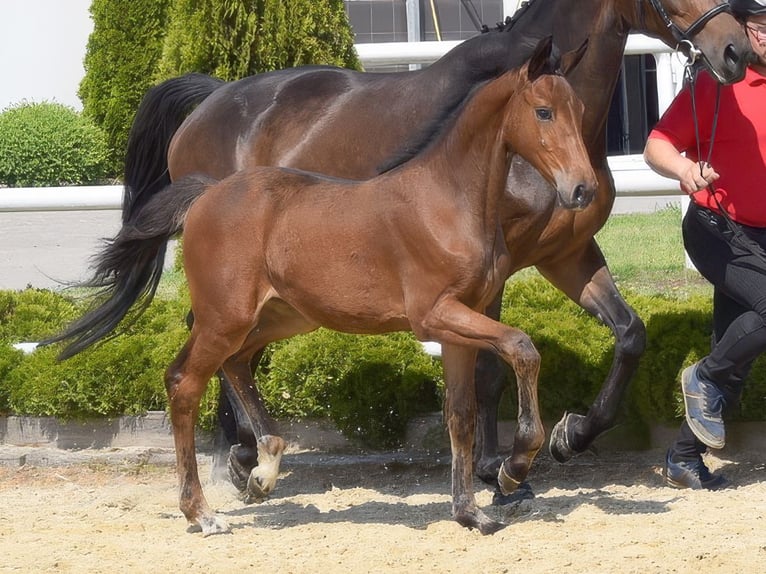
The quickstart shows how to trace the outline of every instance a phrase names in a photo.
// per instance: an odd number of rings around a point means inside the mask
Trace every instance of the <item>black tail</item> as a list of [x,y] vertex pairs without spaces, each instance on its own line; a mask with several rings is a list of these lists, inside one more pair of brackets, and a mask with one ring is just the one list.
[[133,223],[124,224],[116,236],[107,242],[102,251],[94,258],[93,277],[79,286],[99,289],[87,313],[67,327],[65,331],[40,343],[44,345],[64,341],[71,341],[59,356],[60,361],[69,358],[111,334],[130,310],[138,303],[133,319],[137,318],[150,304],[161,278],[168,240],[182,229],[185,216],[193,201],[203,193],[212,180],[200,177],[189,177],[167,186],[148,200],[142,209],[136,212]]
[[127,145],[124,178],[125,186],[122,213],[123,224],[129,222],[143,205],[147,203],[152,196],[158,193],[170,183],[168,171],[167,154],[170,142],[174,134],[189,113],[215,90],[223,84],[221,80],[202,74],[193,73],[168,80],[150,89],[143,98],[132,125]]

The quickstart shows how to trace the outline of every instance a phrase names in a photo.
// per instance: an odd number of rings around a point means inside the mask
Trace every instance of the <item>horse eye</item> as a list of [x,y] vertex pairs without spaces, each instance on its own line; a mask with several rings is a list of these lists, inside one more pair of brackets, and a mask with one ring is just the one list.
[[552,120],[553,116],[552,110],[549,108],[536,108],[535,112],[538,120],[544,121],[548,121]]

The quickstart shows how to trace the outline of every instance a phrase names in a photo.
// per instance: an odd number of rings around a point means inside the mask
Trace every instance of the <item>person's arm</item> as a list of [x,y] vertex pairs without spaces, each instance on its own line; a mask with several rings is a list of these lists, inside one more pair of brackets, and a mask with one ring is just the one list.
[[706,188],[711,183],[719,178],[719,174],[715,171],[711,165],[704,162],[697,163],[687,158],[675,148],[675,146],[665,139],[654,137],[650,137],[647,141],[644,151],[644,158],[647,164],[656,172],[662,175],[679,181],[682,191],[687,194],[691,194]]

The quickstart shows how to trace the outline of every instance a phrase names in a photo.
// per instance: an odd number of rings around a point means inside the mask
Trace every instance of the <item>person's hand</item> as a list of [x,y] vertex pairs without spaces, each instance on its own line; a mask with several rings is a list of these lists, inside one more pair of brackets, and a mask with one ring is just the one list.
[[713,182],[719,178],[720,176],[709,163],[705,162],[696,163],[689,161],[689,166],[685,173],[683,173],[680,182],[681,187],[684,192],[689,195],[706,188]]

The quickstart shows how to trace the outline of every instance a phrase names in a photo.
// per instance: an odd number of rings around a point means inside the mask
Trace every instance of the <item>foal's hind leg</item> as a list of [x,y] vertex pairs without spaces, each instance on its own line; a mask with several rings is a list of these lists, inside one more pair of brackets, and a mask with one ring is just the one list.
[[194,331],[190,338],[166,372],[165,381],[169,401],[176,455],[179,486],[180,508],[189,522],[199,525],[205,535],[228,531],[228,525],[211,510],[203,494],[197,467],[194,430],[198,415],[200,401],[209,380],[214,373],[224,357],[232,352],[225,339],[219,338],[213,339],[199,336]]
[[[278,474],[281,457],[286,445],[284,441],[278,434],[277,425],[266,409],[252,375],[254,361],[246,355],[238,354],[225,362],[222,369],[223,378],[227,384],[225,389],[230,404],[236,413],[239,443],[231,446],[228,463],[229,475],[232,482],[244,496],[245,503],[262,501],[274,488]],[[263,348],[254,354],[257,360],[262,354]]]
[[230,480],[241,491],[246,502],[254,502],[262,500],[273,490],[278,474],[281,457],[286,445],[279,435],[278,426],[266,409],[252,374],[267,344],[271,342],[314,330],[317,326],[306,319],[286,303],[278,300],[271,300],[261,309],[257,327],[251,331],[241,350],[227,360],[222,369],[225,390],[237,420],[237,434],[240,442],[231,447],[228,464]]
[[[216,373],[219,383],[219,391],[217,417],[219,426],[214,445],[213,468],[211,477],[215,481],[222,475],[228,475],[229,479],[240,492],[245,492],[251,471],[257,465],[258,457],[258,436],[273,434],[274,422],[265,410],[259,393],[251,377],[255,371],[262,355],[262,349],[250,361],[250,384],[244,384],[235,389],[223,370],[219,369]],[[187,326],[191,329],[195,320],[191,310],[186,317]]]

